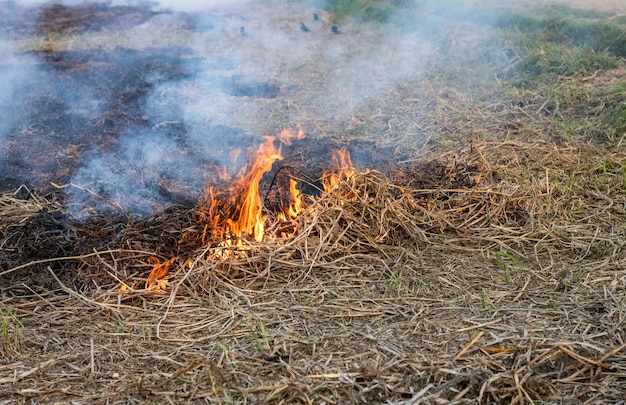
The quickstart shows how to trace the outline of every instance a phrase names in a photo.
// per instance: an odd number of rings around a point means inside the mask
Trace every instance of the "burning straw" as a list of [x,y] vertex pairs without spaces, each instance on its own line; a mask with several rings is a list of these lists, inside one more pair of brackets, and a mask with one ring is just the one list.
[[[511,243],[527,222],[528,216],[520,190],[504,182],[496,184],[492,180],[495,175],[493,169],[483,166],[476,175],[489,181],[466,188],[413,189],[408,185],[395,184],[382,172],[372,170],[358,171],[352,167],[340,169],[325,175],[322,180],[325,190],[318,198],[309,197],[310,203],[302,207],[300,214],[289,217],[274,214],[265,217],[265,234],[262,240],[246,239],[245,243],[240,239],[236,246],[215,240],[198,251],[194,264],[213,272],[235,274],[264,274],[271,269],[301,269],[349,267],[373,254],[385,261],[395,262],[424,249],[440,246],[449,249],[494,249],[499,250]],[[202,228],[205,233],[215,221],[208,221]],[[290,223],[291,233],[285,234],[285,220]],[[239,251],[240,255],[224,254],[225,251]],[[211,210],[217,213],[214,196]],[[343,162],[350,162],[348,155],[343,157]],[[293,194],[293,181],[290,188]]]
[[[573,204],[580,195],[562,195],[553,179],[567,172],[550,174],[525,185],[522,178],[524,167],[498,165],[498,159],[507,148],[509,157],[539,146],[521,144],[473,145],[449,156],[444,154],[434,158],[423,157],[419,166],[393,169],[393,178],[376,170],[355,170],[346,151],[341,149],[336,161],[343,166],[325,174],[321,181],[325,190],[319,197],[302,196],[293,177],[286,186],[292,197],[279,213],[263,206],[259,190],[262,177],[282,155],[275,146],[276,138],[269,137],[232,185],[225,189],[215,190],[211,188],[197,208],[172,216],[159,216],[159,226],[171,233],[168,239],[174,243],[178,234],[178,245],[168,248],[171,253],[155,252],[141,262],[148,268],[141,278],[146,287],[164,286],[173,271],[205,279],[212,273],[235,275],[240,274],[262,275],[271,269],[282,268],[297,270],[352,265],[370,254],[378,255],[384,261],[392,261],[427,250],[436,249],[479,252],[490,257],[507,257],[522,260],[534,259],[542,267],[546,241],[586,256],[612,248],[605,244],[619,228],[586,227],[581,223],[564,227],[567,218],[554,216],[554,212],[565,212],[560,207]],[[21,200],[11,195],[3,197],[4,208],[14,220],[25,221],[42,208],[40,199]],[[608,225],[611,217],[620,205],[608,200],[606,207],[585,220],[590,221],[595,218]],[[137,273],[115,275],[125,285],[138,287]],[[127,226],[127,238],[141,238],[141,224]],[[618,260],[623,247],[615,245],[610,256]],[[601,199],[602,193],[589,184],[588,193]],[[128,240],[138,251],[150,251],[149,247]],[[561,151],[561,165],[569,158]]]
[[[183,243],[167,251],[153,252],[139,241],[157,227],[163,230],[150,243],[176,242],[181,233],[211,229],[211,217],[200,223],[203,204],[191,210],[164,214],[149,223],[128,224],[122,244],[137,250],[108,250],[71,258],[80,265],[79,277],[89,278],[95,287],[80,293],[48,267],[44,274],[52,274],[57,291],[20,306],[42,326],[52,319],[73,333],[76,321],[68,322],[67,300],[72,299],[73,314],[87,314],[95,318],[78,321],[98,332],[87,347],[88,366],[95,377],[104,360],[96,354],[103,351],[126,353],[129,341],[136,342],[129,357],[108,366],[131,383],[124,389],[152,397],[165,389],[194,398],[178,378],[193,378],[213,396],[258,395],[322,399],[326,394],[338,399],[352,393],[362,399],[379,389],[390,399],[410,398],[414,403],[475,400],[486,402],[528,402],[562,395],[582,400],[595,398],[601,391],[614,398],[624,379],[624,344],[615,344],[624,313],[619,291],[625,280],[611,266],[623,265],[623,230],[606,224],[624,208],[615,199],[606,202],[591,177],[567,174],[567,162],[577,161],[575,152],[560,151],[561,173],[553,166],[533,171],[535,178],[523,178],[528,166],[498,165],[504,150],[510,160],[534,146],[536,154],[549,153],[549,148],[520,144],[476,144],[452,155],[422,156],[420,164],[395,167],[391,175],[373,170],[334,171],[336,181],[318,196],[307,196],[298,216],[283,216],[263,205],[264,235],[260,241],[245,233],[229,245],[214,234],[211,243],[190,248]],[[561,254],[574,253],[594,265],[593,274],[571,285],[553,270],[557,265],[544,258],[556,251]],[[620,155],[593,159],[589,167],[602,168],[605,189],[621,185]],[[592,215],[568,234],[562,232],[564,222],[582,214],[565,210],[579,199],[594,201]],[[125,331],[98,334],[111,320],[93,316],[93,312],[118,315]],[[144,358],[167,361],[167,372],[150,373],[142,362]],[[6,380],[26,386],[28,374],[37,366],[30,364]],[[124,333],[134,334],[112,351],[112,342]],[[576,193],[559,186],[565,179],[583,190]],[[615,252],[593,263],[594,256],[609,247]],[[196,346],[211,341],[206,355],[198,356]],[[29,337],[26,333],[16,334],[20,348]],[[276,384],[274,378],[292,378],[290,384]],[[588,386],[597,391],[576,391],[576,386]],[[591,241],[581,254],[577,247],[584,241]],[[607,297],[598,308],[598,290]],[[40,364],[56,367],[42,356]],[[25,202],[13,197],[12,203],[21,206]]]

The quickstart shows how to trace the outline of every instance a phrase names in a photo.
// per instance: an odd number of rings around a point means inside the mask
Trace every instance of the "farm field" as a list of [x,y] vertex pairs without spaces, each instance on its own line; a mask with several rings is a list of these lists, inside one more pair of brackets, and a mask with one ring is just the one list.
[[242,1],[174,8],[150,4],[86,3],[79,5],[1,3],[0,119],[0,404],[24,403],[413,404],[623,404],[626,379],[626,7],[619,2],[547,1],[271,1],[262,6]]

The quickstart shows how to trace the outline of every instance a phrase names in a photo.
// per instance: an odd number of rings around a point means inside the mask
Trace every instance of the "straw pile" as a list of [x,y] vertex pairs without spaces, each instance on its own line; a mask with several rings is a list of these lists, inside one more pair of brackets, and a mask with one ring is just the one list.
[[[486,403],[548,401],[577,402],[620,399],[626,379],[626,360],[621,331],[626,320],[624,230],[615,219],[625,217],[625,206],[615,191],[623,184],[623,156],[587,156],[589,169],[603,177],[568,171],[568,163],[579,166],[582,155],[577,150],[508,142],[470,145],[453,153],[418,157],[421,163],[405,162],[386,174],[372,170],[361,171],[310,202],[305,212],[290,225],[269,217],[266,241],[233,248],[206,246],[189,252],[177,243],[184,231],[194,227],[194,210],[172,210],[151,221],[127,225],[119,246],[71,257],[53,257],[4,270],[18,281],[20,272],[36,268],[41,279],[49,279],[47,291],[27,281],[7,286],[2,299],[2,355],[8,365],[0,368],[2,398],[35,397],[43,401],[103,399],[118,403],[135,397],[145,400],[294,403],[404,402],[409,403]],[[159,293],[143,288],[153,255],[165,260],[179,256],[170,272],[168,290]],[[36,215],[32,201],[6,196],[3,205],[22,226]],[[287,227],[299,230],[287,238],[280,233]],[[544,160],[524,159],[530,153],[543,154]],[[52,270],[51,264],[60,265],[65,271]],[[223,255],[228,248],[237,254]]]

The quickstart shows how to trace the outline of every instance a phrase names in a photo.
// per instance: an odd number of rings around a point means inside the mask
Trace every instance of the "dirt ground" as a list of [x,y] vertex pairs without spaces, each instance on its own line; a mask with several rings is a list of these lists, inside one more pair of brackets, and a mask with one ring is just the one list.
[[[474,93],[450,86],[456,72],[429,72],[426,66],[443,52],[441,43],[422,33],[371,23],[344,23],[334,35],[330,14],[295,3],[278,4],[252,12],[242,6],[202,13],[167,12],[149,8],[90,4],[74,8],[49,4],[34,12],[11,3],[0,11],[6,22],[0,48],[10,56],[0,64],[6,98],[0,97],[0,107],[7,118],[0,126],[3,163],[0,167],[0,403],[277,403],[350,404],[623,403],[626,386],[626,228],[626,165],[626,144],[622,138],[558,137],[551,132],[556,114],[568,114],[566,102],[550,116],[548,101],[527,92],[512,100],[500,98],[496,79],[494,94]],[[265,240],[232,247],[204,238],[213,221],[206,217],[207,184],[228,195],[229,185],[254,154],[265,135],[279,135],[283,127],[306,136],[281,144],[282,157],[259,183],[267,218]],[[612,89],[625,78],[626,66],[582,78],[563,78],[559,88]],[[357,171],[324,193],[324,176],[334,169],[333,152],[348,146]],[[295,180],[305,197],[306,209],[293,220],[278,219],[290,178]],[[146,287],[154,260],[172,262],[164,290]],[[452,38],[448,27],[435,35],[455,50],[476,37]],[[600,7],[620,14],[621,2],[606,2]]]

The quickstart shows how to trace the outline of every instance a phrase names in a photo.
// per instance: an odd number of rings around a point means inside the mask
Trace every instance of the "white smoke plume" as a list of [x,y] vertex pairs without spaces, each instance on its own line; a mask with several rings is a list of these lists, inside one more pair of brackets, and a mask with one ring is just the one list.
[[[231,0],[191,1],[160,0],[156,2],[127,1],[107,3],[110,7],[121,4],[139,7],[149,4],[154,13],[130,27],[105,26],[99,31],[73,37],[71,45],[88,60],[107,65],[107,52],[118,55],[112,77],[85,77],[78,88],[49,90],[66,109],[80,118],[85,105],[91,114],[104,116],[92,121],[95,126],[118,118],[116,138],[103,130],[102,141],[95,140],[83,149],[82,164],[70,181],[79,187],[70,190],[72,212],[83,220],[90,213],[120,209],[137,215],[152,215],[170,202],[175,189],[162,183],[165,179],[185,188],[184,195],[200,193],[208,170],[216,165],[227,167],[233,174],[243,163],[246,149],[252,147],[261,136],[301,124],[313,139],[318,135],[330,135],[351,123],[363,107],[379,109],[398,83],[416,81],[424,74],[432,55],[446,50],[429,35],[428,30],[446,29],[435,26],[424,28],[404,14],[389,15],[389,24],[350,19],[336,20],[322,9],[320,1],[294,2],[273,0],[264,3]],[[22,84],[32,76],[28,69],[43,69],[31,61],[27,69],[19,68],[23,56],[15,56],[12,62],[0,62],[0,110],[10,118],[0,124],[0,147],[14,124],[10,109]],[[471,22],[479,1],[454,1],[453,9],[438,2],[419,2],[420,22],[444,25]],[[479,16],[486,30],[495,15],[487,12]],[[125,108],[139,114],[142,120],[129,119]],[[70,6],[84,3],[68,0],[56,2]],[[21,3],[48,6],[54,3],[30,1]],[[115,106],[117,117],[106,115],[111,106]],[[239,148],[244,151],[234,163],[233,155]],[[107,35],[116,39],[112,44],[106,42]],[[62,72],[67,79],[76,75]]]
[[[365,103],[383,96],[399,81],[419,76],[433,46],[418,32],[403,25],[346,20],[339,24],[315,2],[270,1],[262,4],[245,1],[161,1],[149,3],[133,1],[106,3],[111,7],[119,4],[140,7],[150,4],[155,14],[128,28],[112,25],[88,34],[72,33],[74,48],[61,55],[97,64],[112,64],[106,51],[119,58],[109,70],[109,77],[93,77],[69,66],[56,73],[79,84],[76,88],[45,89],[73,117],[82,117],[85,109],[92,115],[103,115],[90,121],[104,132],[83,146],[80,167],[69,180],[76,186],[68,189],[72,214],[81,220],[96,212],[120,210],[143,216],[154,214],[167,205],[181,186],[187,196],[199,193],[207,176],[203,172],[216,165],[227,167],[233,174],[245,161],[245,150],[255,145],[254,139],[299,124],[310,131],[327,134],[345,125]],[[12,84],[28,80],[28,75],[16,70],[2,73],[6,88],[0,97],[0,104],[8,102],[14,92]],[[48,7],[58,3],[69,7],[84,4],[73,0],[54,2],[22,2]],[[97,48],[109,46],[98,35],[114,37],[120,47],[102,51]],[[115,140],[102,124],[115,121]],[[143,116],[139,123],[129,119],[127,110]],[[244,151],[234,163],[233,156],[238,148]],[[179,186],[168,187],[164,180]],[[117,116],[109,116],[112,108]]]

